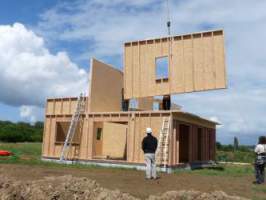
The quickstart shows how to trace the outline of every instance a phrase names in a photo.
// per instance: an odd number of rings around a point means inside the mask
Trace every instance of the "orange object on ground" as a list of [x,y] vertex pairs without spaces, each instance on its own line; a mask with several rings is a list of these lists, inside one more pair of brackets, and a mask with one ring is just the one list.
[[0,156],[8,156],[12,155],[12,153],[8,151],[2,150],[0,150]]

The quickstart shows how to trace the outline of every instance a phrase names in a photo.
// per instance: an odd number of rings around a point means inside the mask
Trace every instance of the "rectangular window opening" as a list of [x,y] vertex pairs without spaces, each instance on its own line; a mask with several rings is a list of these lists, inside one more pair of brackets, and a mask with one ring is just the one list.
[[97,140],[101,140],[102,132],[102,128],[97,128],[97,133],[96,138]]
[[168,68],[169,70],[169,65],[168,56],[166,56],[162,57],[156,58],[155,62],[156,66],[156,83],[161,83],[162,79],[164,83],[168,81],[169,73]]

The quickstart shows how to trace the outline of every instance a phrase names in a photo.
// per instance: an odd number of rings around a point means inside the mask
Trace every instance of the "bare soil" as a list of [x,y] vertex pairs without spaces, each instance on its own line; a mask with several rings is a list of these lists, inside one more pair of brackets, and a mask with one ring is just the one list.
[[254,179],[252,176],[238,177],[206,176],[186,173],[176,174],[160,174],[161,179],[155,180],[145,180],[144,176],[144,172],[140,171],[119,169],[97,168],[86,168],[82,169],[68,168],[32,166],[9,164],[0,164],[0,199],[68,199],[133,199],[148,199],[152,200],[167,199],[220,199],[243,199],[230,196],[238,196],[247,198],[266,199],[266,194],[264,190],[254,190],[252,183]]

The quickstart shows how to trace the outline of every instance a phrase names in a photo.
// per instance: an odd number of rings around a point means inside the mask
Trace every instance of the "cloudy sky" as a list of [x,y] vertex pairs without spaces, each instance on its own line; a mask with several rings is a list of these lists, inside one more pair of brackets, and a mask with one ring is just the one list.
[[[158,37],[167,34],[166,23],[166,0],[78,0],[74,1],[52,0],[1,0],[0,11],[0,120],[29,121],[43,120],[43,109],[46,97],[56,97],[76,95],[87,88],[89,65],[89,57],[95,57],[122,69],[122,46],[124,41]],[[178,95],[173,96],[175,103],[182,105],[184,110],[221,122],[222,126],[218,128],[218,140],[224,143],[231,143],[233,137],[237,136],[242,144],[255,144],[258,135],[266,134],[266,0],[169,0],[173,34],[179,34],[221,28],[225,30],[228,89],[224,90]]]

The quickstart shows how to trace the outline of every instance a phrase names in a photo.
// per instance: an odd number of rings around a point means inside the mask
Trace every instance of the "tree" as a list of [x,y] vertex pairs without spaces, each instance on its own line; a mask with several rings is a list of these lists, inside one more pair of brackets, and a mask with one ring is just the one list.
[[239,146],[239,142],[237,137],[234,137],[234,151],[238,150]]
[[7,142],[40,142],[42,141],[43,127],[43,122],[39,122],[37,123],[33,126],[28,123],[22,122],[15,123],[7,121],[0,121],[0,141]]

